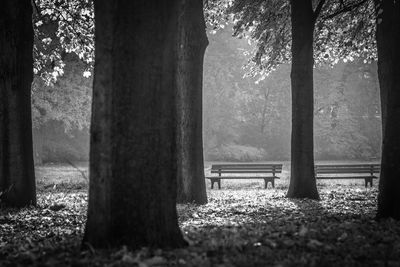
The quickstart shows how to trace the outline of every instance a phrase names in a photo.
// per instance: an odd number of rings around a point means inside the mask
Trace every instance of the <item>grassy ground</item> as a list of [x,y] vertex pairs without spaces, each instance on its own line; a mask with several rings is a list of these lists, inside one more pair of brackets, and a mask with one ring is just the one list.
[[[84,188],[88,181],[88,167],[87,163],[74,163],[72,164],[64,165],[58,164],[50,164],[36,167],[36,177],[39,188],[43,187],[58,186],[72,186],[80,188]],[[221,182],[223,189],[262,189],[264,186],[264,180],[224,180]],[[364,180],[353,179],[355,180],[318,180],[318,186],[321,187],[354,186],[364,186]],[[284,189],[289,185],[290,167],[288,162],[282,162],[283,166],[282,173],[278,175],[281,178],[275,182],[278,189]],[[205,175],[208,176],[212,175],[210,172],[212,162],[205,162]],[[206,184],[209,189],[210,183],[207,179]],[[374,184],[378,184],[378,180],[374,180]],[[328,162],[320,162],[324,164]]]
[[264,190],[262,181],[223,181],[223,190],[207,190],[209,203],[203,206],[189,205],[177,205],[180,226],[190,246],[184,249],[166,250],[156,250],[145,248],[138,251],[131,251],[123,247],[111,251],[107,250],[80,251],[79,247],[83,232],[86,215],[87,190],[87,181],[75,167],[54,165],[37,168],[38,184],[38,208],[28,208],[21,211],[3,209],[0,213],[0,266],[141,266],[339,266],[400,266],[400,223],[392,220],[377,222],[374,219],[376,208],[377,187],[365,188],[360,180],[347,183],[332,181],[322,183],[318,186],[322,201],[286,199],[285,195],[288,181],[285,173],[275,189]]

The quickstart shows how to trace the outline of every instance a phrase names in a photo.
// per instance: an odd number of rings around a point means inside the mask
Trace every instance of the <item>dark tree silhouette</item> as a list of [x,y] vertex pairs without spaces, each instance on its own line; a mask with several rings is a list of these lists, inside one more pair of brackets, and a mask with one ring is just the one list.
[[95,247],[106,247],[124,245],[134,249],[141,246],[160,247],[180,247],[186,244],[178,227],[176,207],[177,153],[176,145],[177,135],[177,83],[176,78],[178,57],[177,53],[179,0],[168,1],[146,0],[134,1],[124,0],[118,1],[100,0],[95,2],[95,42],[96,46],[91,133],[89,206],[84,241]]
[[376,35],[378,54],[378,74],[380,86],[382,111],[383,135],[383,139],[380,180],[379,184],[378,205],[377,218],[390,218],[400,219],[400,209],[399,205],[400,201],[400,137],[400,126],[399,122],[400,116],[400,37],[400,2],[393,0],[375,0],[376,11],[377,31]]
[[0,182],[1,202],[9,206],[20,207],[36,204],[35,180],[33,159],[31,104],[31,85],[33,77],[33,59],[32,55],[33,43],[32,12],[31,1],[27,0],[16,1],[12,0],[4,0],[0,10],[0,116]]
[[320,0],[314,12],[312,5],[312,0],[291,0],[292,46],[291,50],[292,56],[291,82],[292,100],[292,122],[291,145],[291,173],[289,189],[287,196],[293,198],[302,198],[319,199],[319,195],[316,186],[316,181],[314,171],[313,130],[313,66],[314,62],[313,55],[313,39],[315,23],[325,1]]
[[178,154],[178,189],[177,202],[182,203],[186,203],[193,202],[197,204],[203,204],[207,203],[207,198],[205,186],[203,152],[202,125],[202,94],[203,72],[203,62],[205,50],[208,44],[208,40],[206,34],[202,0],[181,0],[180,3],[179,37],[178,44],[179,58],[177,78],[178,82]]

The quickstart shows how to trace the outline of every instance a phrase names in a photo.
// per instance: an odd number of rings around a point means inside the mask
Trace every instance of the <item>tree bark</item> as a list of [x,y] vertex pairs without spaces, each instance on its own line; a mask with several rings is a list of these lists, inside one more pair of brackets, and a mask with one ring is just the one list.
[[[384,136],[385,125],[387,110],[387,94],[391,85],[392,81],[390,77],[391,70],[393,62],[391,57],[392,55],[390,44],[385,42],[385,38],[390,38],[391,32],[391,17],[386,17],[386,19],[381,21],[381,23],[377,23],[376,28],[376,34],[378,57],[378,76],[380,91],[381,107],[382,129],[382,136]],[[379,10],[384,6],[379,3],[387,5],[389,1],[374,0],[376,17],[377,20],[382,18],[383,13],[378,14]]]
[[314,171],[313,138],[313,107],[314,103],[313,96],[313,35],[315,23],[311,0],[291,0],[292,45],[292,67],[291,72],[292,114],[291,153],[291,173],[289,189],[287,195],[289,198],[302,198],[319,199],[319,195],[316,186],[316,181]]
[[178,151],[178,174],[177,183],[178,187],[177,203],[190,203],[203,204],[207,203],[207,198],[205,185],[204,170],[202,129],[202,97],[203,65],[204,55],[208,42],[205,30],[205,24],[203,12],[203,0],[181,0],[180,3],[178,57],[178,71],[177,75],[178,91],[178,139],[177,143]]
[[178,0],[170,1],[144,0],[136,1],[122,0],[118,1],[98,0],[95,4],[95,18],[96,54],[94,80],[91,133],[89,202],[87,223],[83,243],[89,243],[95,247],[113,247],[124,245],[134,249],[142,246],[159,247],[178,247],[186,245],[179,228],[177,220],[176,202],[177,155],[176,142],[177,116],[176,105],[177,87],[176,83],[178,22]]
[[32,56],[33,42],[32,13],[31,1],[27,0],[16,1],[12,0],[5,0],[2,4],[0,11],[0,122],[0,182],[1,202],[11,207],[23,207],[29,205],[36,205],[35,179],[33,160],[32,128],[31,113],[31,85],[33,78],[33,60]]
[[400,15],[400,2],[392,0],[384,0],[382,1],[375,1],[377,12],[377,32],[376,36],[378,52],[378,75],[380,86],[382,106],[383,139],[381,165],[381,171],[379,185],[378,204],[377,219],[390,217],[395,219],[400,220],[400,161],[400,124],[398,123],[400,119]]

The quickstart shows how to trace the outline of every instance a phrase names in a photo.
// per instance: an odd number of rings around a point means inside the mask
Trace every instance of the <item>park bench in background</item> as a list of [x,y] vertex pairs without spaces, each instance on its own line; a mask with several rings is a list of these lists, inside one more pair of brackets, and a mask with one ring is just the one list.
[[[282,172],[282,164],[214,164],[211,168],[211,174],[218,174],[218,176],[209,176],[205,179],[209,179],[211,183],[211,189],[215,188],[214,187],[214,183],[218,183],[218,188],[221,189],[221,179],[263,179],[265,183],[265,188],[267,188],[269,181],[274,189],[275,185],[275,179],[280,179],[275,175]],[[227,174],[229,176],[221,176]]]
[[365,187],[367,187],[369,183],[372,188],[373,185],[373,179],[379,178],[374,174],[378,174],[380,171],[380,164],[344,164],[336,165],[330,164],[328,165],[315,165],[315,173],[317,179],[364,179],[365,183]]

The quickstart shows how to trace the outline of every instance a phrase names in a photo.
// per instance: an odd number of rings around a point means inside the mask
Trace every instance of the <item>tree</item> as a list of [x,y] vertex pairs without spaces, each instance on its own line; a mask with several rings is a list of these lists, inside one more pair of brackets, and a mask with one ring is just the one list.
[[178,190],[177,203],[184,203],[193,202],[197,204],[203,204],[207,203],[207,198],[205,186],[203,152],[202,123],[202,107],[203,63],[205,50],[208,44],[208,40],[206,35],[203,11],[203,0],[181,0],[180,9],[178,53],[178,70],[177,74],[178,92],[178,105],[177,109],[178,113],[178,176],[177,180]]
[[134,249],[141,246],[162,247],[180,247],[186,244],[178,227],[176,207],[177,153],[176,145],[177,132],[177,54],[179,1],[164,1],[150,0],[113,2],[106,0],[95,1],[95,25],[96,47],[91,132],[89,201],[88,214],[84,238],[84,242],[96,247],[118,246],[123,244]]
[[287,195],[288,197],[297,198],[304,198],[319,199],[314,171],[313,127],[313,110],[314,100],[313,95],[314,91],[313,86],[313,66],[314,62],[313,55],[313,41],[315,22],[324,4],[325,0],[320,0],[314,12],[311,0],[297,1],[299,0],[291,0],[291,22],[292,26],[291,30],[292,38],[291,52],[292,56],[291,81],[292,95],[292,123],[291,146],[291,173],[289,189]]
[[62,122],[65,130],[69,131],[73,129],[78,129],[89,128],[90,124],[90,108],[92,88],[92,83],[93,79],[90,77],[87,78],[82,75],[85,69],[84,63],[74,54],[67,54],[64,59],[65,65],[63,68],[63,75],[57,78],[56,82],[48,85],[39,75],[35,75],[32,87],[32,118],[34,128],[38,128],[45,123],[52,120]]
[[[89,150],[90,105],[92,98],[92,86],[93,80],[91,76],[87,78],[82,75],[85,69],[85,64],[74,54],[67,54],[64,59],[63,75],[58,77],[56,82],[48,84],[41,76],[35,74],[32,86],[32,111],[33,131],[34,159],[35,165],[40,164],[47,160],[88,160]],[[84,145],[77,140],[83,141]]]
[[33,163],[32,129],[31,112],[31,86],[33,74],[32,68],[33,62],[32,56],[33,42],[32,13],[31,2],[27,0],[21,1],[6,0],[2,3],[2,7],[0,13],[0,49],[1,53],[0,60],[0,138],[0,189],[2,202],[9,206],[20,207],[31,205],[36,205],[35,179]]
[[382,115],[383,129],[383,143],[381,165],[381,170],[379,186],[377,219],[390,217],[399,220],[400,218],[400,210],[398,205],[400,202],[400,197],[399,193],[400,189],[400,168],[399,164],[400,154],[400,126],[398,123],[400,116],[399,110],[400,96],[400,53],[399,49],[400,45],[400,2],[392,0],[376,0],[375,3],[377,18],[376,16],[377,29],[376,36],[378,55],[378,74],[381,92]]
[[315,106],[314,117],[315,147],[314,154],[317,159],[369,159],[379,157],[381,148],[381,128],[379,97],[379,87],[377,83],[376,63],[364,63],[361,58],[352,62],[343,63],[339,63],[332,67],[320,67],[314,70]]
[[[249,73],[253,75],[259,75],[263,78],[275,69],[277,65],[287,62],[291,59],[292,63],[291,81],[292,85],[292,153],[291,180],[288,193],[288,197],[298,197],[319,198],[317,191],[313,168],[313,127],[312,123],[313,117],[313,69],[314,61],[336,63],[338,59],[337,54],[351,56],[360,54],[360,50],[368,46],[368,42],[353,42],[360,36],[359,31],[370,25],[366,23],[362,13],[350,21],[341,22],[343,26],[350,25],[346,31],[331,35],[333,24],[337,29],[336,18],[342,15],[347,18],[353,15],[366,6],[367,0],[331,1],[303,1],[249,1],[237,0],[227,9],[234,14],[235,26],[235,35],[240,37],[245,36],[256,42],[256,48],[251,52],[252,57],[248,65]],[[340,36],[344,36],[346,42],[342,42]],[[227,3],[217,5],[219,9]],[[314,53],[313,49],[314,45],[317,49]],[[317,41],[314,44],[314,34]],[[343,49],[343,53],[337,52]]]

